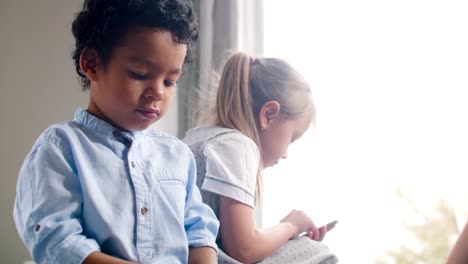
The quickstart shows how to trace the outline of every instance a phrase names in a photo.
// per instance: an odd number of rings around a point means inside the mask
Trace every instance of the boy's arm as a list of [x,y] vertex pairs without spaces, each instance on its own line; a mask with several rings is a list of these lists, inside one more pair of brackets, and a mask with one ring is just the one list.
[[196,170],[195,159],[190,151],[190,161],[188,173],[188,178],[186,186],[186,199],[184,219],[185,228],[190,249],[189,254],[189,260],[193,260],[193,263],[199,263],[195,261],[200,259],[200,257],[209,257],[214,253],[216,262],[216,252],[217,248],[216,243],[216,239],[219,227],[219,222],[211,208],[202,202],[201,194],[196,184]]
[[216,250],[210,247],[204,247],[192,248],[192,246],[189,250],[189,254],[188,261],[189,264],[205,264],[218,263],[217,260],[217,255]]
[[78,177],[74,172],[72,166],[72,156],[66,147],[57,145],[52,142],[43,142],[32,150],[23,163],[18,181],[14,210],[14,218],[18,232],[34,259],[36,263],[80,263],[90,254],[100,249],[96,241],[88,238],[82,234],[83,229],[81,225],[82,203],[83,198]]
[[[136,262],[131,262],[116,258],[97,251],[92,253],[84,260],[83,264],[129,264],[134,263]],[[202,262],[197,262],[200,263]]]

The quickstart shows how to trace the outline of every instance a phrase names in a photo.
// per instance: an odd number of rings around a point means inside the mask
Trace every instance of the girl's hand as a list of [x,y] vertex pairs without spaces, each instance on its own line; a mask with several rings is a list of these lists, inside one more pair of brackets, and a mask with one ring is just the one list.
[[326,226],[325,228],[325,232],[323,232],[323,227],[320,231],[315,225],[311,218],[302,211],[300,210],[292,210],[287,216],[283,218],[280,222],[290,224],[294,229],[294,233],[291,239],[299,236],[302,232],[307,232],[307,236],[313,239],[317,240],[321,237],[323,240],[323,237],[326,232]]
[[314,240],[321,241],[323,240],[326,233],[328,232],[327,227],[325,224],[324,226],[323,226],[319,228],[312,229],[307,231],[305,235],[311,239]]

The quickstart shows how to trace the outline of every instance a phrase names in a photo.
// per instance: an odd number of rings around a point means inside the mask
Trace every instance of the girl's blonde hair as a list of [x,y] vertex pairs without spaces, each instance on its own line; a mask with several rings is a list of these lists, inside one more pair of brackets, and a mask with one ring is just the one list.
[[[253,140],[256,144],[262,154],[262,152],[256,119],[260,110],[265,103],[272,100],[277,101],[280,105],[280,116],[287,119],[294,119],[311,110],[314,121],[315,117],[315,107],[311,97],[310,87],[305,81],[302,76],[283,60],[275,58],[255,58],[241,52],[233,54],[227,61],[222,73],[217,94],[215,123],[220,126],[238,130]],[[257,174],[256,193],[255,201],[258,202],[261,196],[262,182],[263,160],[260,154],[259,167]]]

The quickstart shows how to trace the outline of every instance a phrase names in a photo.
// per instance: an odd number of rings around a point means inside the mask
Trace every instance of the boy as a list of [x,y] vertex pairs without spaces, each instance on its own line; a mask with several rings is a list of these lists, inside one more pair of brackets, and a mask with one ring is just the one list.
[[86,0],[83,7],[74,20],[72,30],[76,40],[76,49],[73,55],[77,72],[81,78],[83,89],[91,92],[87,110],[77,109],[73,121],[56,124],[48,128],[38,139],[24,162],[19,175],[14,210],[14,219],[20,236],[37,263],[216,263],[215,240],[219,224],[210,208],[202,203],[196,184],[196,166],[190,150],[177,139],[148,128],[166,113],[184,62],[190,58],[192,44],[198,36],[198,27],[191,3],[183,0]]

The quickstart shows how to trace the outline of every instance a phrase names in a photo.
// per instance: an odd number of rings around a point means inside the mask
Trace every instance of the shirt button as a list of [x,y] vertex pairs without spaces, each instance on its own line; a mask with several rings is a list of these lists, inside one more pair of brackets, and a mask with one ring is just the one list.
[[144,207],[142,207],[141,210],[142,215],[146,215],[148,212],[148,208]]
[[121,135],[120,131],[116,130],[115,129],[112,133],[115,138],[121,137],[119,136]]
[[39,224],[35,226],[35,230],[36,232],[40,230],[41,226]]
[[135,168],[136,166],[134,161],[131,161],[131,164],[132,168]]

